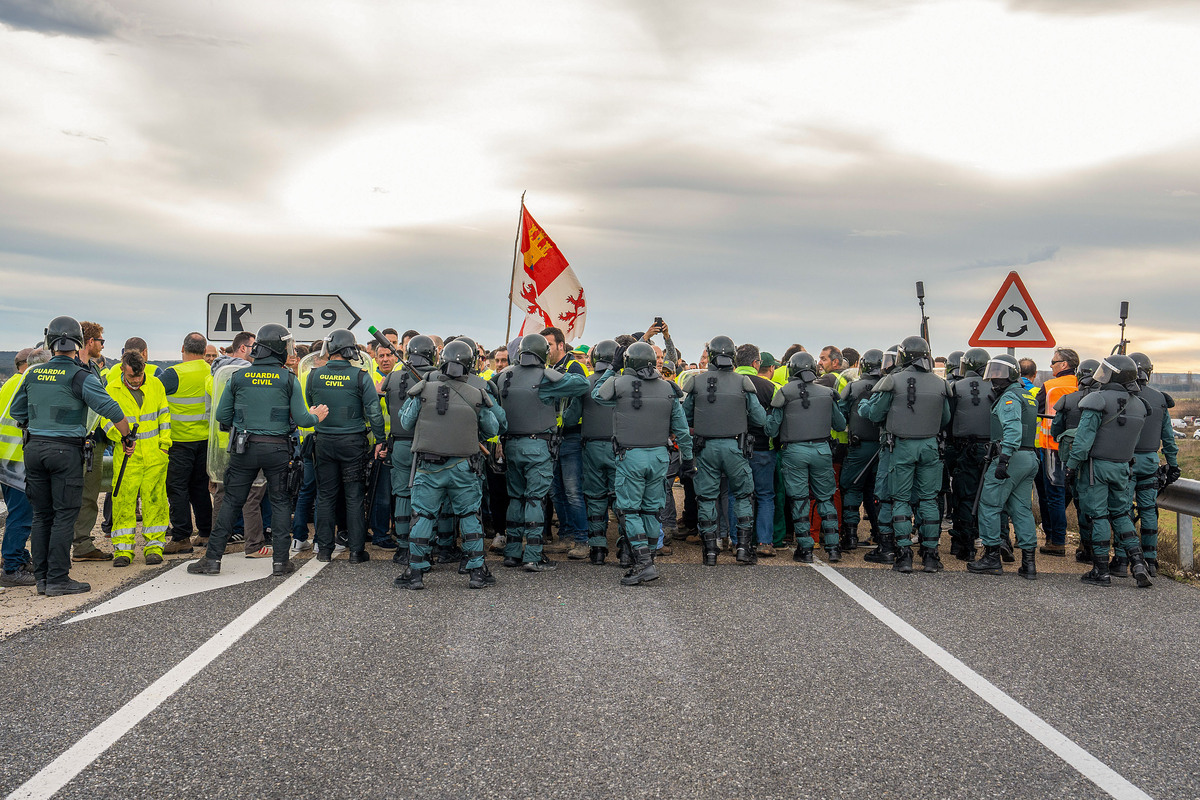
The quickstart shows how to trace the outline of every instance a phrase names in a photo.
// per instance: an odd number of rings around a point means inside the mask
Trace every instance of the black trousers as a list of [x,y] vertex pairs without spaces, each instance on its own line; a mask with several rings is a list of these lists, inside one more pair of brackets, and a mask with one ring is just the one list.
[[287,470],[292,448],[284,436],[277,442],[249,442],[243,454],[232,453],[224,479],[225,496],[209,540],[206,557],[215,560],[221,560],[230,535],[259,471],[266,477],[268,496],[271,504],[272,520],[281,522],[272,526],[273,562],[282,563],[288,561],[291,535],[291,500],[287,490]]
[[366,523],[365,514],[365,477],[363,462],[367,447],[366,434],[321,434],[315,434],[315,468],[317,491],[315,516],[316,544],[320,551],[332,552],[334,545],[334,529],[337,518],[338,494],[343,494],[345,501],[345,522],[349,549],[353,552],[362,551],[365,546]]
[[170,510],[171,537],[178,542],[190,538],[193,530],[192,523],[194,513],[196,532],[203,537],[209,537],[212,526],[212,503],[208,488],[207,462],[208,444],[207,440],[190,442],[174,442],[169,451],[169,458],[166,476],[166,492]]
[[30,537],[30,545],[35,577],[50,584],[64,583],[69,579],[70,557],[74,526],[81,507],[83,487],[83,463],[81,447],[42,440],[32,440],[24,446],[24,458],[26,469],[26,494],[32,508],[32,523]]

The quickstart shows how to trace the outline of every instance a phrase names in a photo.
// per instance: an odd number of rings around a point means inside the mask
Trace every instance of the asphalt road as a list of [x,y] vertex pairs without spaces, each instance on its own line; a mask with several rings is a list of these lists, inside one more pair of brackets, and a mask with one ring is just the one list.
[[[619,588],[617,568],[571,564],[537,576],[496,568],[498,586],[474,593],[445,566],[428,577],[424,593],[394,590],[392,564],[334,561],[77,774],[56,798],[264,797],[517,797],[1090,798],[1109,796],[811,568],[667,565],[664,578],[649,587]],[[1165,580],[1142,592],[1125,580],[1107,591],[1083,586],[1073,575],[1044,575],[1036,582],[952,573],[903,576],[880,570],[842,569],[841,574],[1152,798],[1200,797],[1200,591]],[[0,642],[0,669],[9,687],[10,707],[0,728],[0,789],[9,794],[282,582],[265,579],[66,625],[50,622]]]

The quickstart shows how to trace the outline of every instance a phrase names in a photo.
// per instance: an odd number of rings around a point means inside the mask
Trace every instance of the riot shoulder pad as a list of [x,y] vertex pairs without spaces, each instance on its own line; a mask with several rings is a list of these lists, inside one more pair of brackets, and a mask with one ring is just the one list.
[[1165,402],[1166,408],[1174,408],[1176,404],[1174,398],[1170,394],[1166,392],[1162,392]]
[[414,397],[420,395],[427,381],[423,380],[410,387],[406,393],[410,397]]
[[756,389],[753,382],[749,376],[743,375],[743,390],[747,393],[752,394],[756,394]]
[[481,391],[482,401],[481,405],[485,408],[489,408],[493,407],[495,403],[488,392]]
[[1100,392],[1094,392],[1089,394],[1080,401],[1079,408],[1082,410],[1088,410],[1103,413],[1107,405],[1103,397]]
[[679,386],[682,392],[689,394],[692,392],[695,378],[695,373],[689,373],[684,376]]
[[563,376],[563,373],[553,368],[545,368],[544,372],[545,380],[551,383],[556,383],[562,380]]
[[786,405],[787,401],[785,394],[782,390],[775,392],[772,398],[770,408],[782,408]]
[[678,399],[682,398],[684,394],[683,390],[673,381],[665,381],[671,386],[674,396]]
[[885,376],[875,385],[874,390],[876,392],[895,392],[895,382],[893,374],[890,374]]
[[853,383],[847,383],[841,390],[838,395],[838,399],[842,401],[849,400],[852,396],[852,391]]

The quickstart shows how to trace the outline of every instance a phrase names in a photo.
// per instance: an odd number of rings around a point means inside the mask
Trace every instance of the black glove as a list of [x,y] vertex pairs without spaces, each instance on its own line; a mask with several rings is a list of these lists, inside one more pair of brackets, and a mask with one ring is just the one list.
[[1064,477],[1064,485],[1068,487],[1073,487],[1077,480],[1077,470],[1073,468],[1065,468]]
[[137,443],[136,434],[131,432],[131,433],[121,437],[121,443],[124,448],[132,447]]
[[685,459],[681,461],[680,475],[687,477],[693,477],[698,471],[695,465],[694,459]]
[[1169,486],[1178,480],[1181,476],[1181,469],[1177,466],[1169,466],[1167,470],[1166,479],[1166,485]]
[[1009,476],[1008,468],[1009,460],[1009,456],[1005,456],[1001,455],[998,460],[995,472],[995,477],[999,480],[1006,480]]

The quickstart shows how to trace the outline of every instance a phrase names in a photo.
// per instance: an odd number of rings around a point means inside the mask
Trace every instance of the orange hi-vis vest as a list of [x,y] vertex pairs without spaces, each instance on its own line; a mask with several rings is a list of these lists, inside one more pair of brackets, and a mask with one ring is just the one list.
[[1054,407],[1059,398],[1078,390],[1077,376],[1073,374],[1047,379],[1043,384],[1042,390],[1045,396],[1045,414],[1039,415],[1037,435],[1037,446],[1045,449],[1058,450],[1058,444],[1051,434],[1051,427],[1055,413]]

